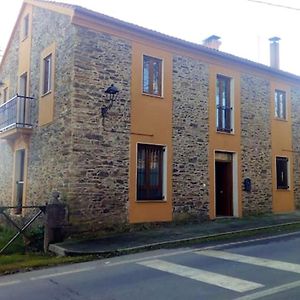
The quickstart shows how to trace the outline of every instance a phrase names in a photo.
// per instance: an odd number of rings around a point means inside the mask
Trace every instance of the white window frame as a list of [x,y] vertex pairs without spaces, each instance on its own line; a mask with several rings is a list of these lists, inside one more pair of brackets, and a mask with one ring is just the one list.
[[[276,119],[285,120],[287,120],[287,95],[286,91],[278,89],[275,89],[274,96],[274,115]],[[284,99],[285,103],[284,102],[285,109],[284,107],[285,116],[281,116],[283,115],[283,109],[279,111],[279,115],[277,115],[277,106],[276,104],[278,100],[277,95],[277,93],[280,93],[284,95]],[[280,108],[280,105],[279,106]]]
[[24,16],[23,20],[22,29],[22,40],[24,40],[28,37],[29,33],[29,14],[25,15],[27,16]]
[[[233,77],[226,74],[218,73],[217,72],[215,79],[216,79],[215,84],[215,89],[216,87],[215,94],[215,110],[216,108],[215,117],[215,121],[216,131],[217,133],[234,134],[235,132],[235,106],[234,87],[234,79]],[[230,124],[231,130],[230,132],[219,130],[218,129],[218,118],[217,99],[217,95],[218,97],[217,90],[217,86],[218,76],[222,76],[228,78],[230,81],[230,108],[231,106],[230,115]]]
[[[52,52],[45,57],[43,59],[43,73],[42,90],[42,94],[44,95],[50,93],[52,89],[52,60],[53,62]],[[46,63],[48,66],[48,71],[46,75],[46,72]],[[47,80],[47,87],[46,84],[46,78]]]

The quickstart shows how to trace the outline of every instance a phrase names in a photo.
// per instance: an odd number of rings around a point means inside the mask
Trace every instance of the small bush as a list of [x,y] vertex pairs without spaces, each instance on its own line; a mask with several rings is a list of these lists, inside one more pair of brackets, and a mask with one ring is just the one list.
[[[17,238],[11,245],[10,244],[6,250],[5,248],[4,254],[23,254],[26,252],[35,252],[43,250],[43,246],[44,230],[43,226],[37,226],[25,231],[26,236],[30,239],[28,239],[21,234]],[[7,227],[2,226],[0,229],[0,249],[5,246],[8,241],[17,233],[18,230]]]
[[[19,236],[5,251],[4,253],[7,254],[17,253],[22,254],[25,252],[25,246],[23,241],[22,236]],[[1,226],[3,227],[0,227],[0,249],[2,249],[6,244],[16,233],[16,231],[11,229],[12,228],[5,227]]]
[[30,243],[28,245],[27,243],[26,251],[36,252],[37,251],[43,251],[44,233],[44,226],[40,225],[40,226],[33,227],[32,229],[28,230],[28,234],[27,234],[30,239]]

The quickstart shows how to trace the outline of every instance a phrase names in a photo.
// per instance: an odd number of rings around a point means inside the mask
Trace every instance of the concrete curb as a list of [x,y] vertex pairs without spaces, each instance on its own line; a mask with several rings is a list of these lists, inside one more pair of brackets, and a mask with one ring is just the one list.
[[282,228],[294,225],[300,225],[300,221],[294,221],[296,222],[291,222],[251,228],[233,231],[227,231],[227,232],[204,235],[188,238],[164,241],[155,243],[146,244],[138,246],[132,247],[128,247],[111,250],[87,251],[83,251],[68,249],[56,244],[49,244],[49,251],[53,252],[60,256],[76,256],[91,255],[95,255],[103,257],[110,257],[123,255],[133,253],[171,247],[194,243],[199,242],[203,242],[212,239],[222,239],[222,237],[229,235],[233,236],[238,235],[244,233],[249,233],[253,232],[279,228],[282,227]]

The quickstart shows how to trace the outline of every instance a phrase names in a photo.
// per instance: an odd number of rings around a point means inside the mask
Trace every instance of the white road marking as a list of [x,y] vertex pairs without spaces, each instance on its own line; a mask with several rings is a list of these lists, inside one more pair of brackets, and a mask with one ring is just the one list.
[[[299,235],[299,232],[294,232],[292,233],[282,234],[274,236],[258,238],[248,240],[233,242],[225,243],[211,246],[207,246],[196,248],[182,248],[186,250],[169,250],[170,252],[162,254],[153,255],[145,256],[140,258],[126,259],[126,256],[122,257],[120,261],[115,262],[111,261],[109,265],[105,264],[106,261],[99,260],[100,264],[100,266],[104,263],[106,267],[111,267],[119,265],[134,263],[147,260],[163,258],[164,257],[176,256],[179,255],[191,253],[197,251],[208,250],[213,249],[217,249],[225,247],[231,247],[244,244],[258,242],[262,241],[275,240],[279,238],[287,237],[297,235]],[[121,257],[117,257],[118,260]],[[156,251],[160,251],[158,250],[153,250]]]
[[0,282],[0,287],[2,287],[15,284],[21,283],[21,280],[17,280],[13,281],[5,282]]
[[296,281],[291,283],[290,283],[279,286],[261,291],[248,295],[237,298],[234,300],[253,300],[263,298],[263,297],[273,295],[287,290],[295,288],[300,286],[300,281]]
[[176,264],[160,260],[152,260],[148,261],[140,262],[138,264],[151,268],[162,271],[188,278],[220,287],[238,292],[244,292],[252,290],[263,287],[263,285],[255,282],[248,281],[233,277],[198,269]]
[[85,272],[90,271],[95,269],[95,267],[88,267],[86,268],[76,269],[68,271],[58,273],[54,273],[42,275],[35,277],[31,277],[30,280],[38,280],[50,278],[54,277],[67,275],[72,274],[83,272]]
[[198,254],[211,257],[218,258],[231,261],[243,263],[259,266],[270,268],[278,270],[291,272],[300,274],[300,266],[299,264],[289,263],[287,262],[268,259],[256,257],[248,256],[232,253],[222,251],[210,250],[203,250],[205,251],[200,251],[194,252]]
[[[93,262],[96,267],[94,268],[100,268],[104,266],[107,267],[112,267],[125,264],[136,263],[147,260],[163,258],[164,257],[169,257],[174,256],[191,253],[197,251],[213,249],[218,249],[224,247],[231,247],[244,244],[262,241],[275,240],[281,238],[292,236],[299,235],[299,232],[293,232],[291,233],[286,233],[273,236],[258,238],[250,239],[241,241],[225,243],[211,246],[207,246],[196,248],[182,248],[185,250],[171,250],[166,253],[162,254],[153,255],[145,256],[140,258],[136,258],[126,259],[126,256],[123,257],[121,261],[112,261],[121,258],[117,257],[112,259],[110,264],[105,264],[106,260],[101,259],[97,261],[100,263]],[[10,281],[10,285],[17,284],[29,280],[29,278],[24,280],[22,274],[22,280]],[[9,284],[6,282],[2,282],[0,277],[0,286],[4,286]],[[18,273],[17,275],[12,275],[19,277]],[[35,274],[35,271],[30,272]],[[32,277],[34,281],[35,277]],[[159,251],[158,249],[154,251]],[[36,277],[37,278],[41,276]]]

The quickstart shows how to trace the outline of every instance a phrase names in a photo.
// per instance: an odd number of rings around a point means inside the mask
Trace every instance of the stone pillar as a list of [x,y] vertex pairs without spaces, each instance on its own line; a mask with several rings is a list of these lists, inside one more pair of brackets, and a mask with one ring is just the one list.
[[59,193],[54,193],[52,203],[46,205],[45,220],[44,243],[44,251],[47,252],[49,244],[52,243],[62,242],[65,237],[65,228],[67,224],[67,212],[66,205],[59,201]]

